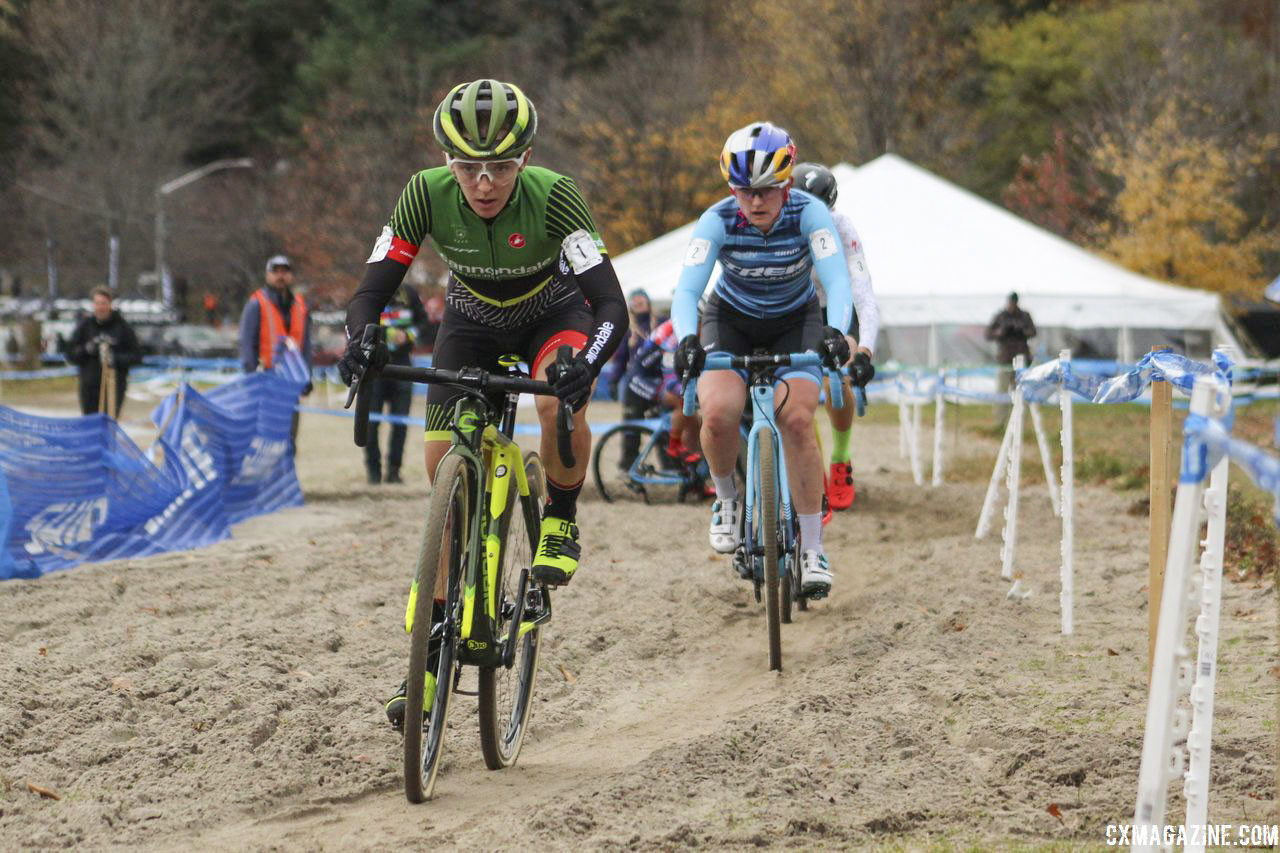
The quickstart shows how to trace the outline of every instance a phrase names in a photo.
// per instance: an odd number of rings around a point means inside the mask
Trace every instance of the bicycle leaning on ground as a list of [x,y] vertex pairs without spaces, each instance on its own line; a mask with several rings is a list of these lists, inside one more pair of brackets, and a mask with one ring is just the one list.
[[[788,478],[777,424],[774,398],[775,370],[784,367],[823,367],[831,379],[830,386],[835,409],[844,405],[840,373],[814,353],[732,355],[724,352],[708,352],[702,371],[737,369],[747,371],[752,407],[752,421],[747,440],[747,456],[742,527],[734,557],[735,568],[745,578],[753,581],[757,603],[763,587],[768,628],[770,670],[781,670],[781,622],[790,622],[793,601],[805,610],[807,599],[824,597],[825,593],[806,595],[801,590],[799,580],[798,519],[792,509]],[[692,416],[696,400],[696,377],[684,377],[684,412]]]
[[[463,666],[477,666],[481,747],[487,767],[497,770],[515,763],[526,731],[536,675],[541,629],[553,615],[548,587],[531,582],[529,570],[537,544],[546,490],[542,463],[536,452],[523,452],[512,440],[519,394],[555,396],[550,383],[532,380],[517,367],[519,356],[509,356],[501,362],[510,369],[506,376],[471,367],[455,371],[392,365],[364,370],[346,401],[356,400],[355,443],[362,447],[366,438],[372,379],[378,376],[421,384],[449,384],[463,391],[448,424],[453,444],[436,468],[404,624],[411,639],[404,732],[405,794],[411,803],[431,798],[440,764],[452,694],[459,693]],[[571,409],[564,403],[558,415],[558,452],[566,467],[573,467]],[[371,366],[381,341],[382,326],[367,325],[360,343]],[[433,599],[444,599],[444,619],[432,629]],[[440,649],[433,671],[428,672],[429,647],[438,642]],[[572,358],[568,347],[559,349],[557,366]]]

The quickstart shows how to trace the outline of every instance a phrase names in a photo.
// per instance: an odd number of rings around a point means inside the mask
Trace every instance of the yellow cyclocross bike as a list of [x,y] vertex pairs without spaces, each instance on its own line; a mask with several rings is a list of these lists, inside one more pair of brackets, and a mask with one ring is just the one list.
[[[457,371],[392,365],[367,368],[353,385],[347,404],[356,399],[355,443],[363,447],[367,433],[371,380],[377,377],[427,384],[446,383],[463,391],[449,423],[453,443],[436,470],[405,619],[410,646],[404,731],[405,793],[414,804],[431,798],[440,764],[452,694],[459,693],[463,666],[477,666],[481,745],[486,764],[491,770],[511,766],[518,756],[529,719],[538,660],[540,630],[553,615],[548,587],[531,582],[530,569],[537,544],[545,495],[545,476],[539,455],[522,451],[512,440],[519,394],[554,395],[549,383],[532,380],[518,368],[519,356],[504,357],[505,375],[468,367]],[[558,414],[558,450],[566,465],[572,467],[572,409],[565,403]],[[368,325],[360,343],[371,366],[386,361],[374,355],[383,347],[383,327]],[[563,364],[570,356],[569,347],[562,348],[556,363]]]

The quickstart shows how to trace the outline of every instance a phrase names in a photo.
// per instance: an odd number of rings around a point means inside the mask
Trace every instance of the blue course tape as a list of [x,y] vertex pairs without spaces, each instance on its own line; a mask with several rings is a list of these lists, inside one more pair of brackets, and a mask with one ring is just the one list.
[[[370,422],[382,422],[398,425],[425,427],[425,419],[417,417],[392,415],[370,412],[369,417]],[[336,409],[299,405],[296,410],[305,413],[354,418],[354,410]],[[514,431],[515,435],[536,435],[541,433],[541,426],[537,424],[517,424]],[[617,425],[620,422],[591,422],[589,425],[594,433],[600,433]]]

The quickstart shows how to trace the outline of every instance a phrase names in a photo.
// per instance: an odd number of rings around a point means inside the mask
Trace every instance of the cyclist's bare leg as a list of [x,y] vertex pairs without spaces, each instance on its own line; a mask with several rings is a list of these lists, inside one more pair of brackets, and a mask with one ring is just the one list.
[[663,396],[663,405],[672,410],[672,421],[671,432],[678,437],[687,449],[694,452],[700,452],[699,432],[702,421],[698,415],[686,416],[683,411],[683,398],[667,391]]
[[[855,412],[852,384],[849,378],[845,375],[842,379],[844,407],[837,409],[833,407],[831,396],[828,392],[825,402],[825,407],[830,419],[831,425],[834,430],[847,431],[852,428]],[[829,384],[829,379],[824,379],[824,383]]]
[[[574,414],[574,427],[571,442],[576,464],[573,469],[566,468],[559,457],[556,427],[560,402],[556,397],[539,396],[534,399],[541,428],[540,452],[547,478],[556,483],[571,485],[581,483],[585,477],[589,461],[591,446],[591,434],[587,419],[589,404]],[[549,357],[539,367],[535,379],[545,380],[548,367],[555,362]]]
[[[434,440],[425,442],[425,452],[426,471],[429,484],[433,483],[435,473],[441,460],[451,446],[451,442],[447,440]],[[436,573],[433,597],[437,601],[443,602],[447,594],[447,571],[448,549],[441,549],[441,563]]]
[[433,482],[435,473],[441,460],[448,450],[451,444],[449,440],[425,441],[425,465],[429,485]]
[[726,477],[732,474],[735,468],[740,443],[739,426],[747,393],[745,381],[733,371],[710,371],[699,378],[697,390],[702,417],[701,445],[712,476]]
[[783,404],[777,421],[782,438],[794,508],[797,515],[806,515],[820,512],[823,483],[823,462],[814,431],[814,416],[820,397],[818,384],[794,375],[789,381],[789,394],[779,386],[776,401]]

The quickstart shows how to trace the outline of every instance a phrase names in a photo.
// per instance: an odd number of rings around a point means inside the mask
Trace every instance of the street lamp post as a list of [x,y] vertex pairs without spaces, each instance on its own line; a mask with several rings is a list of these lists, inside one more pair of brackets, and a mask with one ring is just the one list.
[[234,158],[214,161],[167,182],[156,188],[155,254],[156,260],[156,273],[159,280],[164,308],[173,308],[173,292],[172,283],[165,257],[166,229],[164,207],[164,197],[214,172],[232,168],[252,168],[255,164],[251,158]]

